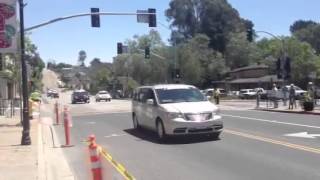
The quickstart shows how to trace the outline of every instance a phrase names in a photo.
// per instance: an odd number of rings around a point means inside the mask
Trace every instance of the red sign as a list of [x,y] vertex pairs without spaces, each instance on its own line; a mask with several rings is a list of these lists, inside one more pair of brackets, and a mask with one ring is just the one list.
[[16,25],[17,27],[16,14],[16,1],[14,0],[0,0],[0,52],[14,52],[17,50],[16,43],[17,45],[16,33],[17,35]]

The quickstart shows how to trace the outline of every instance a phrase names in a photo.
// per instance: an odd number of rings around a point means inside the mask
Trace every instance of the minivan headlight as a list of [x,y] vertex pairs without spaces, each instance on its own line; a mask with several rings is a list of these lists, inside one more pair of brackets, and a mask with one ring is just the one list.
[[168,114],[168,118],[171,119],[180,118],[184,118],[184,115],[182,113],[170,112]]

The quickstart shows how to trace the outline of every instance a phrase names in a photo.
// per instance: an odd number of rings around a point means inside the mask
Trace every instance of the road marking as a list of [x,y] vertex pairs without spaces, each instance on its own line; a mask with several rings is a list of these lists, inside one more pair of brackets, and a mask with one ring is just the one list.
[[116,137],[125,136],[127,134],[110,134],[112,135],[104,136],[106,138]]
[[316,137],[320,137],[320,134],[308,134],[308,132],[301,132],[297,133],[285,134],[285,136],[294,137],[307,138],[311,139],[315,139]]
[[86,122],[86,124],[96,124],[96,122]]
[[280,124],[290,125],[294,126],[305,127],[311,128],[320,129],[320,127],[318,126],[307,125],[303,124],[293,123],[278,121],[274,120],[270,120],[257,118],[245,117],[241,116],[237,116],[225,114],[220,114],[223,116],[232,117],[242,119],[252,120],[257,121],[266,122]]
[[287,147],[294,149],[300,150],[313,153],[320,154],[320,149],[310,147],[296,144],[285,142],[263,137],[250,134],[239,132],[227,129],[225,129],[224,132],[227,133],[234,135],[235,135],[247,138],[256,140],[270,143]]

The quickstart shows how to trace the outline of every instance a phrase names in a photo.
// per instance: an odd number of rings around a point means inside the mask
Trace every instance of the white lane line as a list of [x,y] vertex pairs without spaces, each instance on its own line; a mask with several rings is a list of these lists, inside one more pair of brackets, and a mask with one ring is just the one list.
[[106,138],[117,137],[121,136],[125,136],[127,134],[110,134],[112,135],[104,136]]
[[317,129],[320,129],[320,126],[315,126],[302,124],[292,123],[279,121],[273,120],[271,120],[256,118],[247,117],[239,116],[224,114],[220,114],[223,116],[232,117],[242,119],[244,119],[256,121],[266,122],[278,124],[282,124],[294,126],[305,127]]
[[96,122],[86,122],[86,124],[96,124]]

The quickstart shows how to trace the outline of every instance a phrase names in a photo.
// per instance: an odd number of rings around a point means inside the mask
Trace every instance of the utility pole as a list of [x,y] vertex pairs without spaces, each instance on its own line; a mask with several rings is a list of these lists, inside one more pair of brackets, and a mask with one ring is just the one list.
[[20,25],[20,43],[21,53],[20,51],[21,57],[21,65],[22,71],[21,70],[22,80],[23,107],[23,118],[22,122],[23,128],[22,134],[21,145],[31,145],[30,130],[29,112],[28,101],[28,86],[27,82],[28,80],[27,73],[27,69],[25,59],[25,52],[24,35],[25,31],[24,30],[24,5],[23,0],[19,0],[19,5]]

